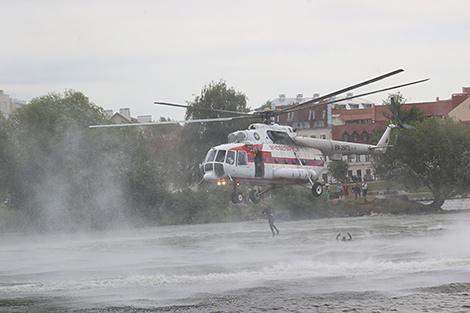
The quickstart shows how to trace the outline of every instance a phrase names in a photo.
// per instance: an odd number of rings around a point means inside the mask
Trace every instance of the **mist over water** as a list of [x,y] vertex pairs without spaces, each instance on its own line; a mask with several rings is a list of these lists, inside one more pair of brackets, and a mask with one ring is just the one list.
[[[123,229],[105,232],[77,233],[70,235],[4,235],[0,240],[0,311],[29,312],[33,311],[54,312],[72,311],[79,312],[146,312],[150,311],[181,312],[261,312],[277,310],[283,312],[327,312],[348,311],[371,312],[421,312],[426,310],[440,312],[464,312],[470,310],[470,209],[470,200],[453,200],[446,202],[445,212],[434,214],[402,215],[384,215],[289,222],[275,221],[281,234],[273,238],[265,220],[237,223],[156,227],[140,229]],[[334,239],[339,232],[352,234],[354,240],[347,242],[338,242]]]

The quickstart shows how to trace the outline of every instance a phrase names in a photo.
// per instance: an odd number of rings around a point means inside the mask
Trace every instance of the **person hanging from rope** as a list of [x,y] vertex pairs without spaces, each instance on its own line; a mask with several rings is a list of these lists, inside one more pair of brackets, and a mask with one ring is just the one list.
[[274,237],[276,234],[279,235],[279,231],[277,227],[274,224],[274,216],[273,212],[271,208],[268,204],[265,203],[264,205],[264,209],[262,212],[262,214],[266,214],[270,228]]

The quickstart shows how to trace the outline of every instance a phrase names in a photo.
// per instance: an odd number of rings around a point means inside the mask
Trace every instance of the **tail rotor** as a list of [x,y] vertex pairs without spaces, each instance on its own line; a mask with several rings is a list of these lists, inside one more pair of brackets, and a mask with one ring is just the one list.
[[391,97],[391,102],[392,112],[397,122],[397,131],[394,142],[393,148],[394,150],[397,143],[400,129],[403,128],[411,130],[416,130],[416,127],[408,124],[405,124],[401,123],[401,122],[398,115],[397,108],[395,102],[395,98],[393,97]]

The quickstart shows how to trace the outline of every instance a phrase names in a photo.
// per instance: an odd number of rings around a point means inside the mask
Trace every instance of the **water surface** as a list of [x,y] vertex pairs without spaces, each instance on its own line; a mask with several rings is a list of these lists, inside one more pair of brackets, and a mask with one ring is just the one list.
[[[446,202],[445,211],[437,214],[383,215],[288,222],[276,221],[281,234],[273,238],[266,221],[262,220],[252,222],[129,229],[82,234],[29,236],[16,234],[4,235],[0,241],[0,311],[15,312],[259,312],[277,311],[282,312],[466,312],[470,311],[470,204],[467,199]],[[334,239],[339,232],[352,234],[353,241],[338,242]]]

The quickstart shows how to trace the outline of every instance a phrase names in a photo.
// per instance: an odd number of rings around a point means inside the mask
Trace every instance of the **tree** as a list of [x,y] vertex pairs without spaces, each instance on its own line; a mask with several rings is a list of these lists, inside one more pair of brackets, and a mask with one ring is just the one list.
[[328,172],[336,179],[341,182],[346,182],[347,180],[347,172],[349,168],[349,166],[347,162],[343,160],[338,160],[340,161],[331,161],[328,165]]
[[9,198],[8,189],[8,180],[11,175],[12,163],[11,163],[14,159],[14,155],[12,155],[12,150],[9,136],[8,135],[8,123],[3,114],[0,114],[0,201],[3,201]]
[[[183,128],[180,124],[170,124],[168,125],[148,126],[144,127],[144,133],[149,137],[153,150],[152,158],[156,160],[159,163],[168,184],[168,190],[171,191],[179,190],[181,186],[184,186],[185,176],[181,175],[182,171],[182,158],[189,152],[185,148],[185,143],[182,136]],[[162,122],[168,122],[173,121],[169,118],[161,117],[159,121]]]
[[9,119],[9,133],[15,158],[8,184],[12,200],[10,205],[29,217],[33,227],[43,230],[90,228],[101,229],[130,218],[138,217],[137,212],[149,214],[148,207],[158,207],[164,196],[163,180],[155,163],[151,158],[152,152],[145,136],[139,129],[89,129],[87,125],[109,123],[103,109],[90,102],[86,96],[79,92],[68,90],[62,95],[54,93],[32,99],[29,105],[14,112]]
[[294,185],[292,186],[285,186],[282,188],[276,190],[272,195],[272,204],[275,211],[280,210],[289,212],[290,217],[294,219],[308,219],[321,217],[325,217],[325,209],[327,205],[327,197],[323,196],[312,198],[311,189],[301,185]]
[[399,144],[393,150],[375,158],[374,165],[377,174],[392,179],[401,183],[409,190],[415,190],[420,187],[428,187],[433,194],[434,200],[430,205],[434,208],[440,208],[446,199],[469,190],[470,186],[470,169],[468,163],[470,156],[470,128],[451,119],[430,118],[422,122],[413,124],[417,127],[417,131],[405,131],[400,132]]
[[267,100],[262,106],[256,109],[258,111],[260,111],[271,110],[272,106],[272,102],[271,100]]

